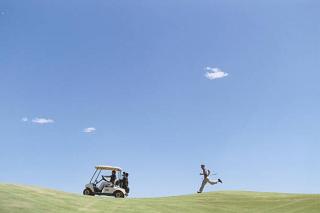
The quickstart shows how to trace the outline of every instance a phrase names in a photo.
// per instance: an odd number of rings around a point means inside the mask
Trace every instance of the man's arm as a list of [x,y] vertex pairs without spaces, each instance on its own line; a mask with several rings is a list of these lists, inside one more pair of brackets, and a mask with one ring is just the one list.
[[211,172],[210,171],[209,169],[208,172],[207,176],[209,176]]
[[111,176],[103,175],[102,174],[102,179],[106,181],[108,180],[105,178],[111,178]]
[[199,174],[201,175],[205,175],[205,169],[202,169],[202,173]]

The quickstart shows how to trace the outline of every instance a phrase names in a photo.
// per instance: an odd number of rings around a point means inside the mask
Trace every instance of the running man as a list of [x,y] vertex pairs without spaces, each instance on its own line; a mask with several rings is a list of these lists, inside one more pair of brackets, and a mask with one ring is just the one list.
[[203,175],[203,180],[200,188],[198,192],[198,193],[202,193],[203,190],[206,184],[209,183],[212,185],[217,184],[218,182],[222,183],[221,179],[215,180],[211,180],[208,178],[210,174],[210,170],[207,170],[205,167],[205,165],[201,165],[202,173],[199,174],[202,175]]

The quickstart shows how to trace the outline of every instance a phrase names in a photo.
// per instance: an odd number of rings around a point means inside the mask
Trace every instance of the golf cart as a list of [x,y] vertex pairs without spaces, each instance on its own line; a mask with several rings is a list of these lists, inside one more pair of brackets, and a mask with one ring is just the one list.
[[[95,167],[95,171],[89,183],[85,185],[85,188],[83,192],[84,195],[89,195],[93,196],[96,195],[100,195],[113,196],[117,198],[123,198],[128,195],[129,189],[128,187],[124,187],[120,180],[121,174],[122,169],[119,167],[100,165]],[[98,180],[101,173],[101,172],[105,170],[108,171],[115,171],[117,176],[117,180],[114,185],[110,181],[110,177],[108,176],[101,175],[101,179],[99,180]],[[98,184],[104,181],[105,181],[103,189],[99,189]]]

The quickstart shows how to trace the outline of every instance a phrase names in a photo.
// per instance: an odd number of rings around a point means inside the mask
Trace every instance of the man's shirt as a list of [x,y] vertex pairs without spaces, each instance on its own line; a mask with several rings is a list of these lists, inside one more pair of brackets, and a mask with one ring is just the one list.
[[209,171],[206,169],[202,169],[202,176],[203,174],[204,178],[207,178],[209,174]]
[[116,175],[114,174],[113,173],[110,177],[110,182],[114,184],[116,179]]

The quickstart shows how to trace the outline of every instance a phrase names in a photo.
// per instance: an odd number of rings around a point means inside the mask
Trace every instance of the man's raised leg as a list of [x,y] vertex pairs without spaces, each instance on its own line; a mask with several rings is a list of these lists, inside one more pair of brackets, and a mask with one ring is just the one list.
[[220,181],[216,180],[211,180],[208,178],[207,177],[207,182],[211,184],[212,185],[216,184]]

